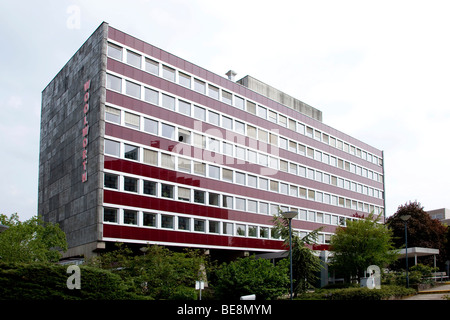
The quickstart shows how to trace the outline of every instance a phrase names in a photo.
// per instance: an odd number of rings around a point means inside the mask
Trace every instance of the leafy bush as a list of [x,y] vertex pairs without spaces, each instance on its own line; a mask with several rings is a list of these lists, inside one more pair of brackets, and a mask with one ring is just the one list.
[[256,259],[253,257],[247,257],[238,259],[227,264],[225,263],[218,267],[215,274],[216,278],[214,287],[216,298],[221,299],[239,299],[240,296],[246,295],[255,294],[257,299],[275,299],[284,294],[288,293],[289,277],[289,272],[288,267],[289,263],[287,259],[282,259],[275,267],[269,260],[263,259]]

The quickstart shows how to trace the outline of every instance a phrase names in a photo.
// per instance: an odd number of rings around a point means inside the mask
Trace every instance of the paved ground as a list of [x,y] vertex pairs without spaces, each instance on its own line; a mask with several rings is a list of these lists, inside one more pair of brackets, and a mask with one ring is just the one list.
[[420,291],[417,295],[413,296],[403,299],[404,300],[443,300],[445,295],[446,296],[450,296],[450,283],[448,282],[445,284],[441,285],[437,285],[436,287],[428,289],[429,290]]

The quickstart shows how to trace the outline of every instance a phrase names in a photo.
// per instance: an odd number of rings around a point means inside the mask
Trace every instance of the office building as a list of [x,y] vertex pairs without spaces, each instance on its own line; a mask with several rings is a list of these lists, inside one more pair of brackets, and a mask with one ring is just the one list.
[[322,112],[250,76],[235,81],[235,72],[230,70],[225,78],[114,28],[103,22],[42,92],[39,181],[39,214],[47,221],[58,223],[66,233],[69,247],[66,256],[89,256],[109,248],[117,241],[143,246],[147,244],[199,248],[222,254],[233,252],[237,254],[283,251],[282,241],[272,231],[272,216],[280,211],[297,210],[299,214],[291,224],[302,235],[323,226],[316,249],[325,249],[335,229],[350,219],[357,219],[371,213],[384,214],[384,181],[383,152],[323,123]]

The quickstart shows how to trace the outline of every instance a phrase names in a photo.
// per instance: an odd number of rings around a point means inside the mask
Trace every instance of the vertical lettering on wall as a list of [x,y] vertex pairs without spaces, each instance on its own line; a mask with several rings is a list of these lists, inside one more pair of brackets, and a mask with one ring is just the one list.
[[88,155],[87,151],[88,141],[89,125],[88,121],[89,103],[89,99],[90,79],[84,85],[83,111],[83,115],[82,144],[83,147],[82,152],[82,183],[86,182],[88,178],[87,167]]

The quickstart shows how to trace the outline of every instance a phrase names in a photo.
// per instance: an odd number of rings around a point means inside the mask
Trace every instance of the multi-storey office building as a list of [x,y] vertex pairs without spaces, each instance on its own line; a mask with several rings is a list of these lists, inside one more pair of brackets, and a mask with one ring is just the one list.
[[323,226],[318,243],[326,245],[338,225],[344,225],[348,219],[356,219],[373,211],[377,214],[384,213],[383,152],[322,123],[322,112],[249,76],[235,82],[233,72],[228,72],[229,78],[222,77],[122,32],[103,23],[69,61],[42,93],[39,187],[39,213],[45,220],[59,223],[67,235],[69,249],[66,256],[89,255],[115,242],[203,248],[214,250],[228,250],[268,252],[282,250],[282,241],[272,233],[272,215],[280,211],[297,210],[299,214],[293,221],[293,228],[305,233]]

